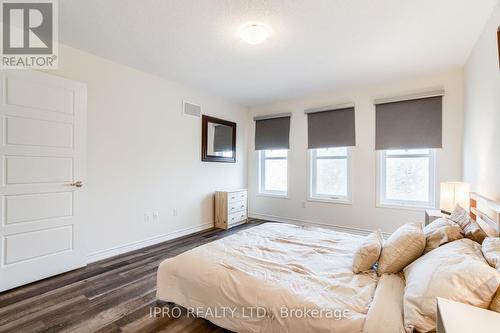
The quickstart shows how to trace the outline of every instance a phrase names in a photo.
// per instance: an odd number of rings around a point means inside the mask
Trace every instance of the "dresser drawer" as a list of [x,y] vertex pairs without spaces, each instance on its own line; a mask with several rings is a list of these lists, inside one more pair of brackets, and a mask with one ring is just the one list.
[[235,201],[237,202],[232,202],[228,203],[228,214],[232,214],[232,213],[241,211],[247,209],[247,205],[246,201]]
[[247,212],[245,211],[239,211],[241,212],[231,213],[233,214],[228,214],[228,226],[230,226],[233,224],[238,223],[247,219]]
[[231,192],[227,194],[228,196],[228,202],[230,203],[238,201],[246,201],[247,199],[247,192],[245,191],[239,191],[237,192]]

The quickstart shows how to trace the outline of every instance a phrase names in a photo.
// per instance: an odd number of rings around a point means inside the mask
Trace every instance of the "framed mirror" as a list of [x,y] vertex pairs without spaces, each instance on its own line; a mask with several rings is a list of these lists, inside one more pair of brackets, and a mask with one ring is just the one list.
[[204,115],[202,117],[202,161],[211,162],[223,162],[236,163],[236,123]]

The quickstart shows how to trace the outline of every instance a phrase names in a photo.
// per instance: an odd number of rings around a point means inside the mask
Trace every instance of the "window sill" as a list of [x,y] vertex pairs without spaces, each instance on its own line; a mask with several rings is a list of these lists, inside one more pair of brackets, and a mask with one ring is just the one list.
[[335,204],[352,205],[352,200],[350,199],[334,199],[322,198],[314,197],[310,197],[306,200],[309,202],[317,202],[324,203]]
[[280,198],[278,199],[289,199],[289,198],[288,194],[284,194],[266,193],[257,193],[256,196],[259,197]]
[[417,206],[400,204],[392,203],[382,203],[378,202],[376,205],[377,208],[394,209],[403,210],[407,210],[423,212],[428,209],[436,209],[435,207],[429,206]]

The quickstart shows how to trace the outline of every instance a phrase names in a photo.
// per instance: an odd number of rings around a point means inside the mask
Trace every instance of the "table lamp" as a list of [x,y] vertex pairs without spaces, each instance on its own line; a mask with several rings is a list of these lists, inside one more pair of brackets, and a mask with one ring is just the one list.
[[469,209],[469,201],[470,185],[466,183],[462,182],[442,182],[440,185],[440,208],[442,212],[450,214],[454,209],[457,204],[458,204],[463,208],[468,211]]

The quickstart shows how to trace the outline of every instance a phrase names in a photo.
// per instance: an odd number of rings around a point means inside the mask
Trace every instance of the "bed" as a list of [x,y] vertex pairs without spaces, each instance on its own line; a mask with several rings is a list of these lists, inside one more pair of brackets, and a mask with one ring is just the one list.
[[204,309],[204,313],[197,314],[224,328],[239,332],[361,332],[377,286],[378,278],[374,271],[357,275],[352,272],[352,255],[364,237],[326,229],[277,223],[266,223],[191,250],[161,263],[158,272],[158,298],[190,309]]
[[[467,234],[468,227],[459,232],[460,237],[453,239],[443,238],[444,242],[437,245],[431,242],[432,236],[444,229],[420,229],[419,233],[407,233],[423,245],[415,257],[400,269],[384,273],[385,251],[390,251],[394,243],[406,239],[394,237],[403,230],[419,223],[403,225],[383,242],[383,250],[378,261],[379,278],[373,268],[358,274],[353,273],[353,256],[368,237],[338,232],[328,229],[279,223],[266,223],[204,245],[162,262],[159,267],[157,277],[157,296],[159,300],[171,302],[184,307],[195,316],[207,319],[219,326],[237,332],[353,332],[376,333],[430,332],[435,330],[436,297],[442,297],[500,312],[500,241],[498,237],[500,221],[500,204],[473,193],[470,203],[470,213],[461,208],[457,217],[475,220],[497,245],[491,247],[495,264],[483,256],[482,241],[474,241]],[[457,223],[445,219],[434,225],[444,224],[444,228],[462,228]],[[436,245],[429,253],[424,251],[429,245]],[[406,252],[395,258],[404,257]]]

